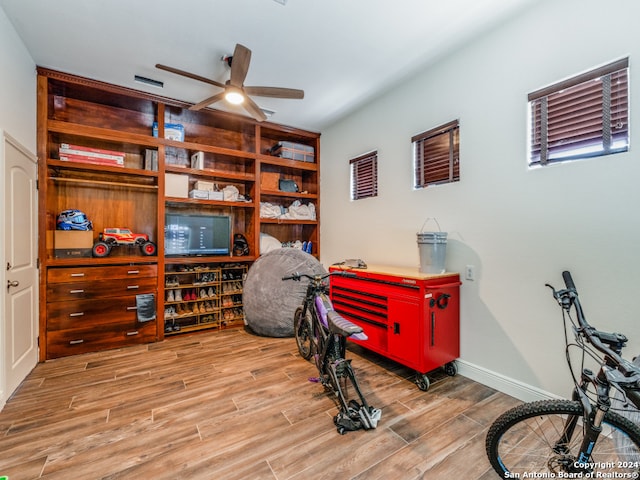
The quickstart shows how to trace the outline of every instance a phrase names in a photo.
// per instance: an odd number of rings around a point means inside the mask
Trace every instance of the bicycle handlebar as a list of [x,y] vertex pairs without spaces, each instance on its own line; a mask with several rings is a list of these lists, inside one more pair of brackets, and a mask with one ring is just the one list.
[[[575,284],[569,271],[563,271],[562,276],[566,286],[566,290],[556,291],[551,285],[547,285],[553,290],[553,295],[563,308],[568,311],[572,305],[574,306],[579,327],[578,332],[584,335],[592,346],[614,362],[622,373],[627,377],[639,374],[639,369],[635,365],[621,357],[619,353],[627,341],[627,337],[622,334],[616,333],[609,333],[597,330],[588,323],[585,317],[578,297],[578,293]],[[612,345],[616,345],[617,351],[612,350]]]
[[341,271],[334,271],[329,273],[321,274],[311,275],[304,273],[295,272],[291,275],[282,277],[282,281],[289,280],[300,281],[302,277],[308,278],[310,280],[315,281],[319,281],[334,275],[350,277],[356,277],[357,275],[351,272]]
[[562,274],[565,284],[568,290],[573,290],[576,294],[577,296],[577,291],[573,280],[570,272],[568,271],[563,271]]

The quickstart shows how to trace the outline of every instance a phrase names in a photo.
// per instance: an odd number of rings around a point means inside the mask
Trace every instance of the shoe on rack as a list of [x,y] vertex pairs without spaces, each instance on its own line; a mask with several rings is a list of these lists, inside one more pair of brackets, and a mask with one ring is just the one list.
[[182,296],[182,292],[180,289],[176,289],[174,295],[175,300],[176,302],[180,302],[183,301]]
[[208,298],[215,298],[215,292],[213,288],[214,287],[209,287],[208,292],[207,291]]
[[169,290],[167,296],[167,302],[174,302],[175,300],[174,296],[174,292],[173,290]]

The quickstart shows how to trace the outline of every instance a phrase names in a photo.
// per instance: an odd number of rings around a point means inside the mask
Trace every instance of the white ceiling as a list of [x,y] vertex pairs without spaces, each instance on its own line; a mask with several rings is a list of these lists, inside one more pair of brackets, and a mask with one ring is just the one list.
[[[304,100],[286,100],[254,97],[260,106],[276,112],[270,120],[279,123],[319,131],[343,115],[395,85],[398,81],[499,24],[536,0],[286,0],[236,0],[0,0],[0,4],[15,27],[37,65],[154,93],[167,97],[195,103],[218,92],[218,88],[156,69],[156,62],[168,65],[222,82],[228,79],[228,68],[220,57],[232,53],[237,42],[252,50],[252,58],[245,84],[296,88],[305,90]],[[164,88],[145,86],[134,81],[135,74],[164,82]]]

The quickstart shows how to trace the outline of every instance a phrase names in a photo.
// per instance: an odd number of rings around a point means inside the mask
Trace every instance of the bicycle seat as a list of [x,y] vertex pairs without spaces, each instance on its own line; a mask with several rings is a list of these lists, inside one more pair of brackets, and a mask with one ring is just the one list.
[[347,337],[351,336],[351,335],[363,332],[362,328],[354,324],[340,315],[340,314],[333,310],[327,312],[327,316],[330,332],[341,335]]

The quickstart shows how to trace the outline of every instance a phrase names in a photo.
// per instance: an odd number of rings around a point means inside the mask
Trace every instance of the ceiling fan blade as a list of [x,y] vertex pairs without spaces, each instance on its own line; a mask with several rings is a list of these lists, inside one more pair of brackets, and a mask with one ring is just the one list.
[[196,80],[212,85],[222,88],[226,88],[224,84],[198,75],[175,68],[160,64],[156,64],[156,68],[170,72],[179,75]]
[[268,118],[265,114],[255,102],[246,95],[243,104],[245,108],[250,114],[253,118],[260,122],[264,121]]
[[200,110],[210,105],[223,99],[225,94],[225,92],[221,92],[206,99],[190,107],[189,110],[195,111]]
[[251,57],[251,50],[241,44],[237,44],[234,51],[231,62],[230,83],[232,85],[240,88],[242,87],[248,71]]
[[304,99],[304,91],[302,90],[286,88],[274,87],[256,86],[251,87],[245,87],[244,89],[247,94],[256,96],[280,98],[293,99]]

